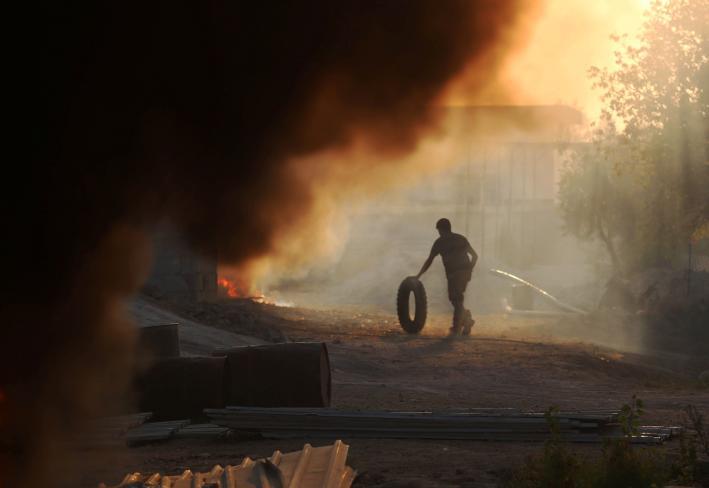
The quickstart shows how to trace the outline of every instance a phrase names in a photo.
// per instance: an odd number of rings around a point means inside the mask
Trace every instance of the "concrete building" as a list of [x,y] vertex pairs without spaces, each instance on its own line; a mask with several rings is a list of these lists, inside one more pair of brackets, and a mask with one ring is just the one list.
[[196,301],[212,300],[217,298],[217,263],[216,252],[209,255],[199,255],[192,251],[176,231],[168,225],[161,225],[154,234],[153,268],[144,288],[147,293],[154,296],[176,299],[184,299]]

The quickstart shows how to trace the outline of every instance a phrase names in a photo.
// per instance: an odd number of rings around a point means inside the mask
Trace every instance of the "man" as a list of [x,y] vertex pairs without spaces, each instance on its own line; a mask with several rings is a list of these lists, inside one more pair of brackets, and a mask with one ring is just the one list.
[[440,254],[442,258],[448,282],[448,292],[449,298],[454,308],[453,322],[450,332],[450,336],[464,335],[469,335],[474,323],[470,311],[464,308],[464,294],[467,284],[471,278],[472,272],[478,258],[477,254],[464,236],[452,232],[450,220],[442,218],[435,224],[440,236],[434,243],[429,256],[416,276],[418,279],[427,271],[435,257]]

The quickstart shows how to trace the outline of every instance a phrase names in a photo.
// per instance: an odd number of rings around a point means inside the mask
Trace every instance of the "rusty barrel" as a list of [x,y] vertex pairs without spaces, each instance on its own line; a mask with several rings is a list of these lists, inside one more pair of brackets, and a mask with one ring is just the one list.
[[325,343],[286,343],[258,346],[238,347],[215,352],[215,355],[224,355],[226,359],[225,399],[228,405],[270,407],[326,407],[330,405],[331,397],[331,378],[328,352]]
[[180,356],[180,347],[177,323],[170,323],[144,327],[139,329],[139,354],[146,355],[152,358],[161,358],[176,357]]
[[136,382],[139,400],[140,411],[153,412],[154,419],[169,420],[202,417],[204,408],[224,408],[224,403],[225,357],[179,357],[159,359],[146,371],[138,377]]

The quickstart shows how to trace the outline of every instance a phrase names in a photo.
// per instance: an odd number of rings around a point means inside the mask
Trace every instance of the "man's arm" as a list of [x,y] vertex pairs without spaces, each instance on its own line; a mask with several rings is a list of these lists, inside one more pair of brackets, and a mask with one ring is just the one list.
[[466,251],[471,255],[471,259],[472,267],[474,268],[478,259],[478,255],[477,254],[470,244],[466,239],[467,246],[467,250]]
[[427,258],[418,274],[416,276],[417,280],[428,270],[434,259],[439,253],[438,244],[440,240],[436,240],[433,245],[430,252],[429,257]]
[[416,276],[417,280],[418,279],[427,271],[436,255],[432,251],[428,258],[427,258],[418,274]]

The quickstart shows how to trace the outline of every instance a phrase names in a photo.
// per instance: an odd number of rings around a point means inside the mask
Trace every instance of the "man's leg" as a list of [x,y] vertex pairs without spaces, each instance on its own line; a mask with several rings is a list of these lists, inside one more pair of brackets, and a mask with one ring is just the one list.
[[464,307],[464,286],[461,286],[461,280],[456,276],[451,276],[448,280],[448,289],[449,297],[454,309],[452,325],[450,331],[450,335],[460,335],[461,330],[464,323],[465,308]]
[[464,313],[464,318],[463,320],[464,324],[462,328],[462,335],[466,336],[470,335],[472,327],[475,323],[475,321],[472,317],[471,311],[466,309]]
[[[472,327],[475,323],[475,321],[472,317],[470,310],[463,308],[463,315],[461,319],[462,325],[462,335],[466,336],[470,335]],[[464,300],[464,293],[471,278],[472,274],[472,269],[465,274],[465,278],[462,284],[462,289],[461,296]]]
[[464,321],[465,310],[463,304],[462,300],[458,301],[452,302],[454,309],[452,325],[451,330],[451,335],[460,335]]

